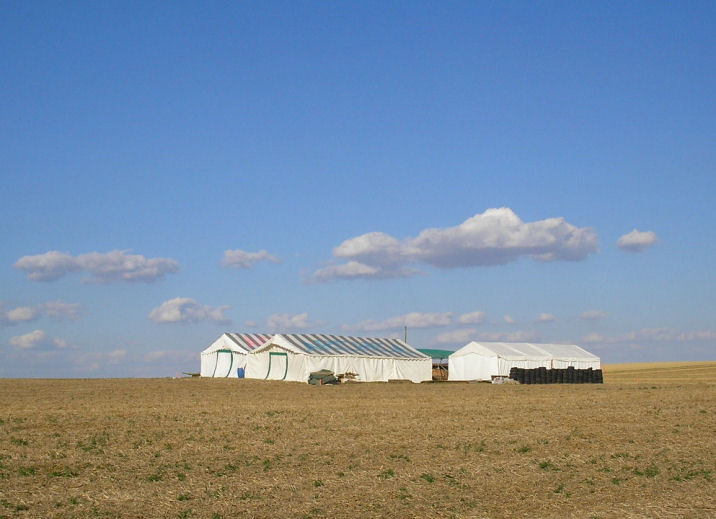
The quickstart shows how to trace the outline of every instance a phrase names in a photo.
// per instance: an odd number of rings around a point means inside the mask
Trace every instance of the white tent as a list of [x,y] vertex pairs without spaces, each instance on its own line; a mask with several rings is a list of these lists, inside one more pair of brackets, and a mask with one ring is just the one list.
[[431,358],[398,339],[368,338],[315,334],[281,334],[275,336],[254,350],[247,356],[246,377],[260,379],[298,381],[307,382],[311,372],[327,369],[337,374],[352,373],[357,374],[356,381],[369,381],[408,380],[415,382],[429,381],[432,377],[432,365]]
[[577,369],[600,369],[600,358],[575,345],[518,343],[490,342],[476,342],[474,340],[448,357],[448,379],[452,381],[479,380],[489,381],[494,376],[508,376],[512,367],[531,369],[541,367],[549,369],[559,369],[571,366]]
[[248,334],[224,333],[201,353],[200,376],[205,377],[237,378],[240,373],[239,369],[244,369],[246,365],[246,356],[249,352],[262,344],[272,336],[267,334]]

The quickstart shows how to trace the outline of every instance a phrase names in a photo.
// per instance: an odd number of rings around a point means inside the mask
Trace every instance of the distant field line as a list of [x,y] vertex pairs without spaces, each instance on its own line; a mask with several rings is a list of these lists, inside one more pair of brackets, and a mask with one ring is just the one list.
[[708,362],[688,362],[646,363],[624,364],[607,364],[602,366],[603,371],[615,373],[623,373],[635,371],[648,371],[652,372],[656,371],[695,370],[711,370],[716,368],[716,361]]

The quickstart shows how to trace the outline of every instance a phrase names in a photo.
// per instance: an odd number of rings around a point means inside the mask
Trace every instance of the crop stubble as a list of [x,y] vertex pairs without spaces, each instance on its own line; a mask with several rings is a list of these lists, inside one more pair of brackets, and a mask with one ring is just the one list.
[[702,363],[698,376],[685,377],[662,365],[661,372],[648,368],[606,367],[605,385],[365,384],[317,387],[304,384],[242,380],[160,379],[64,380],[0,380],[0,517],[298,517],[715,517],[716,363]]

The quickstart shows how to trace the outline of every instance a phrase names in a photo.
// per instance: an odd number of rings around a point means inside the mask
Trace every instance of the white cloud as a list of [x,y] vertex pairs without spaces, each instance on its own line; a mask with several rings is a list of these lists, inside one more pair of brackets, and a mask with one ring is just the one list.
[[343,327],[347,329],[353,329],[366,332],[390,330],[400,329],[406,326],[409,328],[430,328],[450,325],[452,321],[452,313],[448,312],[440,313],[432,313],[413,312],[406,314],[389,318],[383,321],[368,320],[351,326]]
[[586,336],[582,341],[586,342],[612,344],[618,343],[651,342],[663,342],[680,343],[716,341],[716,331],[712,330],[703,330],[681,331],[671,328],[644,328],[616,336],[604,336],[596,333],[592,333]]
[[267,320],[267,325],[270,330],[278,330],[282,331],[287,330],[303,330],[311,326],[308,313],[294,314],[285,313],[281,314],[272,314]]
[[667,341],[672,342],[711,341],[716,340],[716,331],[708,330],[700,330],[684,332],[669,328],[645,328],[619,337],[619,341],[630,340]]
[[67,343],[62,339],[49,337],[43,330],[35,330],[27,334],[13,337],[11,337],[9,341],[12,346],[21,350],[45,350],[62,349],[67,347]]
[[553,322],[557,319],[552,314],[546,313],[541,313],[538,317],[536,321],[536,322],[541,323]]
[[515,320],[509,315],[504,315],[504,322],[508,324],[514,324],[515,322]]
[[253,267],[257,263],[261,261],[269,261],[275,263],[279,263],[280,262],[279,258],[269,253],[265,250],[261,250],[257,252],[248,252],[236,249],[237,250],[226,250],[222,260],[222,264],[224,267],[235,268],[242,268],[244,269]]
[[335,279],[340,279],[376,278],[380,276],[381,272],[379,268],[370,266],[356,261],[352,261],[341,265],[333,265],[319,269],[313,274],[313,279],[317,281],[329,281]]
[[80,317],[82,310],[82,305],[78,303],[67,303],[60,300],[45,303],[39,306],[39,309],[42,314],[56,319],[76,320]]
[[128,351],[124,349],[116,349],[109,352],[101,352],[95,351],[88,353],[79,353],[72,358],[67,360],[69,364],[74,364],[75,368],[83,372],[95,372],[109,366],[114,370],[119,366],[126,364],[128,357]]
[[163,366],[167,365],[174,367],[195,365],[197,361],[197,351],[175,350],[155,350],[145,353],[141,358],[145,363]]
[[464,324],[476,324],[484,322],[487,316],[486,312],[480,311],[476,311],[469,313],[460,315],[457,322]]
[[41,317],[46,316],[59,320],[67,319],[72,320],[79,318],[82,309],[82,305],[75,303],[68,303],[58,300],[34,306],[17,307],[4,312],[0,312],[0,325],[14,325],[19,323],[35,321]]
[[159,323],[194,323],[204,321],[211,321],[219,323],[227,323],[231,321],[225,317],[223,312],[231,307],[227,306],[213,307],[199,304],[195,299],[178,297],[164,302],[158,307],[152,310],[149,316],[152,321]]
[[389,266],[373,266],[356,261],[349,261],[348,263],[336,265],[331,265],[316,270],[309,281],[322,282],[328,282],[337,279],[381,279],[411,277],[423,273],[416,269],[397,265]]
[[3,321],[9,324],[14,324],[36,320],[39,316],[39,310],[35,307],[17,307],[6,312]]
[[143,357],[143,359],[148,362],[155,362],[164,360],[170,358],[175,353],[170,350],[157,350],[146,353]]
[[439,334],[434,341],[438,344],[458,344],[462,346],[473,340],[473,338],[477,336],[477,330],[474,328],[465,328]]
[[653,231],[647,231],[643,232],[635,229],[630,232],[620,237],[617,242],[617,246],[624,251],[637,253],[645,250],[655,244],[659,240]]
[[125,360],[127,356],[127,350],[123,349],[116,349],[106,354],[106,359],[109,364],[117,364]]
[[463,346],[472,341],[501,342],[516,342],[535,341],[538,337],[534,331],[493,332],[479,332],[474,328],[465,328],[444,333],[437,336],[434,343],[443,344],[453,344]]
[[456,227],[446,228],[434,228],[423,230],[417,237],[400,240],[381,232],[371,232],[345,241],[335,248],[333,253],[336,258],[347,260],[346,264],[321,268],[312,275],[315,281],[328,281],[340,279],[405,277],[420,272],[407,266],[413,264],[426,264],[443,269],[506,264],[527,255],[538,261],[553,261],[562,260],[579,261],[598,251],[598,237],[592,228],[578,228],[561,218],[552,218],[529,223],[524,222],[509,208],[489,209],[470,218]]
[[516,331],[512,332],[484,332],[477,335],[473,340],[478,340],[502,342],[529,342],[538,340],[538,335],[533,331]]
[[96,283],[108,283],[120,281],[135,281],[150,282],[158,280],[167,274],[177,272],[179,268],[178,262],[168,258],[146,258],[141,255],[129,254],[128,251],[115,250],[105,253],[94,252],[74,257],[68,254],[55,251],[33,256],[25,256],[19,259],[14,265],[16,269],[27,271],[29,279],[40,281],[54,281],[72,272],[86,272],[92,276],[84,281]]
[[598,320],[605,319],[609,317],[608,313],[602,310],[589,310],[585,311],[580,314],[580,318],[587,320]]
[[587,343],[599,343],[606,342],[606,340],[604,336],[600,334],[596,333],[590,333],[582,339],[582,342]]
[[62,277],[68,273],[81,270],[78,260],[71,255],[57,251],[50,251],[43,254],[31,256],[25,256],[19,259],[14,265],[15,268],[28,272],[28,277],[33,280],[40,281],[53,281]]

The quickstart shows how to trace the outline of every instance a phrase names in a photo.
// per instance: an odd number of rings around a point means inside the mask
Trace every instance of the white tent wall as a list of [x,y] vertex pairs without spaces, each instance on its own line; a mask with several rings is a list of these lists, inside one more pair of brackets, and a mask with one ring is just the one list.
[[253,349],[261,345],[272,337],[268,334],[246,333],[232,333],[228,332],[223,334],[201,353],[200,375],[204,377],[227,378],[238,378],[238,369],[246,367],[246,355]]
[[385,379],[380,381],[395,380],[409,380],[414,383],[418,383],[432,380],[432,358],[425,359],[394,359],[389,371],[389,376]]
[[467,381],[471,380],[488,381],[494,376],[508,376],[512,367],[531,369],[542,367],[549,369],[563,369],[571,366],[577,369],[600,369],[600,362],[599,358],[575,345],[563,345],[520,343],[507,343],[471,342],[448,357],[448,379],[452,381]]
[[242,349],[225,334],[223,334],[201,353],[200,372],[201,377],[238,378],[238,368],[245,367],[246,361],[246,352]]
[[573,367],[576,369],[586,369],[590,368],[595,369],[600,369],[600,361],[585,361],[575,360],[553,359],[552,364],[552,369],[564,369],[569,367]]
[[218,350],[207,354],[202,354],[200,375],[203,377],[226,378],[238,378],[238,368],[244,368],[246,364],[246,355],[232,350]]
[[551,368],[556,369],[563,369],[571,366],[577,369],[586,369],[591,368],[595,370],[601,368],[600,362],[600,358],[575,345],[557,345],[552,344],[545,345],[545,349],[553,356]]
[[344,355],[313,355],[298,351],[286,344],[272,344],[259,348],[247,356],[246,378],[307,382],[311,372],[327,369],[337,374],[356,373],[358,381],[375,382],[393,380],[409,380],[417,383],[432,379],[432,362],[429,357],[414,359],[388,358]]
[[485,380],[490,380],[492,373],[498,372],[498,357],[481,356],[473,353],[465,356],[454,358],[452,356],[448,357],[448,379],[452,381]]
[[[507,359],[497,357],[497,372],[492,374],[503,376],[508,376],[511,368],[514,367],[526,369],[533,369],[543,367],[549,369],[551,368],[551,361],[548,359],[530,359],[526,358],[520,359],[517,358]],[[483,380],[491,380],[491,377],[489,377]]]
[[285,380],[294,381],[301,380],[302,375],[306,368],[306,355],[289,350],[277,345],[271,344],[270,346],[262,348],[260,352],[257,352],[247,355],[246,370],[245,374],[246,378],[274,380]]
[[202,354],[200,362],[200,377],[211,377],[214,372],[217,362],[217,356],[213,353],[208,355]]

